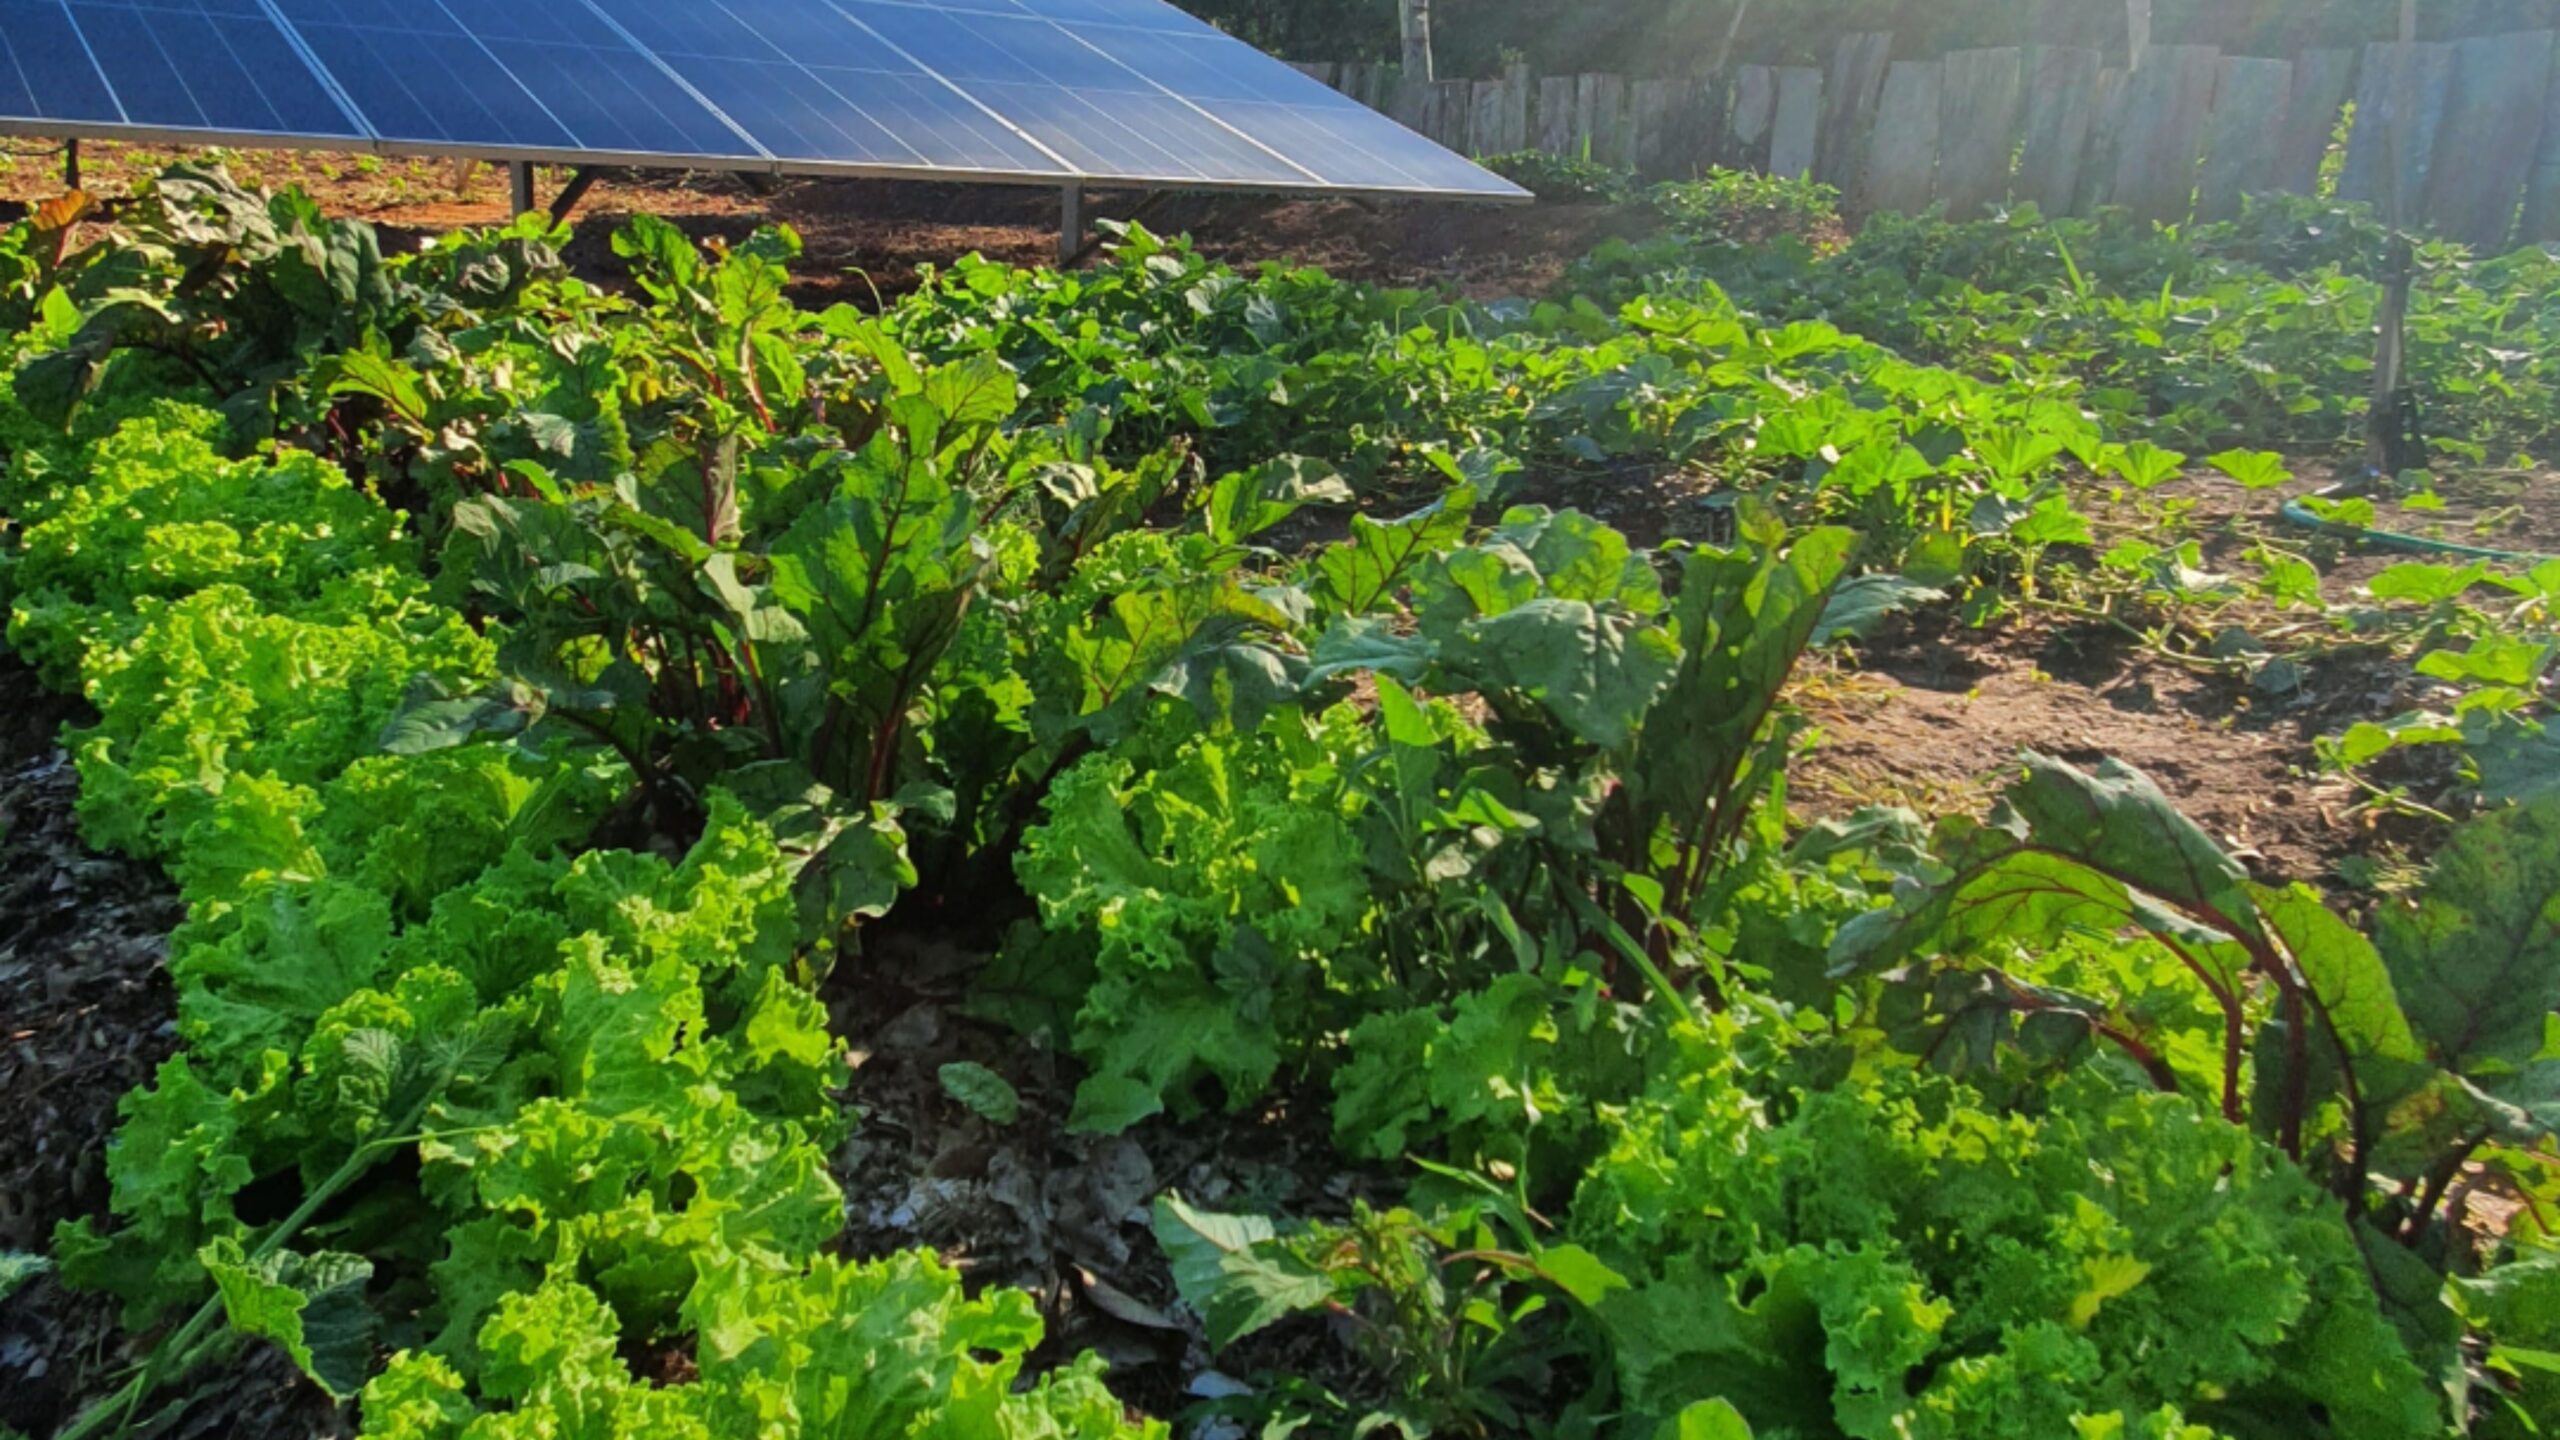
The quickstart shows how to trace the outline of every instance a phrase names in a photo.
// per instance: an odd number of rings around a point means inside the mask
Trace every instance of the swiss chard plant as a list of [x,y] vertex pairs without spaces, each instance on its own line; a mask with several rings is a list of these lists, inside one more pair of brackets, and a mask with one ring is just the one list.
[[[2005,1049],[2048,1058],[2107,1051],[2160,1090],[2188,1094],[2262,1135],[2331,1189],[2353,1227],[2375,1279],[2412,1333],[2445,1338],[2455,1331],[2430,1263],[2463,1267],[2493,1259],[2499,1240],[2475,1227],[2461,1194],[2487,1182],[2529,1198],[2540,1230],[2560,1193],[2560,1174],[2546,1157],[2560,1114],[2549,1102],[2550,1022],[2560,1011],[2560,814],[2547,798],[2482,817],[2456,830],[2415,895],[2383,904],[2365,931],[2338,915],[2311,889],[2260,884],[2136,773],[2111,764],[2093,774],[2031,756],[2026,775],[1989,822],[1943,821],[1936,857],[1909,880],[1896,904],[1844,927],[1833,953],[1842,974],[1886,974],[1894,987],[1879,1003],[1903,1040],[1949,1066],[1992,1065]],[[2142,949],[2065,967],[2075,936],[2115,948],[2130,934]]]

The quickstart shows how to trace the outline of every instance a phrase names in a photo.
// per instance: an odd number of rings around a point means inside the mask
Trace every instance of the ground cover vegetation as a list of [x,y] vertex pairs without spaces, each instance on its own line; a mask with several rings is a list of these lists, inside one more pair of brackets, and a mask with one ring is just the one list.
[[[1824,199],[1737,180],[1657,192],[1667,238],[1595,254],[1566,295],[1482,305],[1281,268],[1241,274],[1133,226],[1095,267],[1055,274],[963,260],[877,315],[788,302],[789,232],[707,250],[646,216],[617,232],[627,294],[571,276],[538,217],[385,256],[369,228],[180,168],[83,244],[72,201],[0,237],[8,646],[97,712],[71,736],[91,842],[163,862],[189,907],[169,950],[183,1050],[125,1103],[108,1216],[0,1269],[0,1299],[43,1269],[122,1302],[136,1357],[61,1434],[147,1429],[182,1376],[250,1345],[278,1347],[376,1436],[1108,1436],[1223,1423],[1247,1433],[1691,1437],[2525,1437],[2560,1419],[2560,803],[2540,762],[2560,567],[2487,558],[2394,565],[2333,601],[2315,547],[2259,543],[2244,579],[2204,575],[2192,538],[2103,534],[2092,497],[2149,495],[2198,470],[2234,491],[2291,481],[2283,456],[2357,427],[2349,333],[2370,322],[2353,217],[2285,210],[2182,236],[2034,220],[1881,222],[1844,250],[1742,248],[1733,237]],[[1071,1060],[1071,1125],[1091,1133],[1313,1106],[1346,1164],[1391,1177],[1395,1202],[1259,1216],[1154,1196],[1152,1229],[1205,1344],[1250,1375],[1185,1416],[1133,1414],[1092,1357],[1037,1365],[1039,1309],[923,1253],[848,1256],[834,1153],[849,1058],[820,998],[899,928],[958,924],[981,952],[974,1005]],[[1787,768],[1810,737],[1788,694],[1807,657],[1923,605],[1988,623],[2041,608],[2265,677],[2350,640],[2446,685],[2442,710],[2336,736],[2334,764],[2376,768],[2405,746],[2461,756],[2425,873],[2353,904],[2252,872],[2134,771],[2028,756],[1987,814],[1791,816]],[[2416,375],[2449,456],[2547,448],[2551,257],[2436,253],[2417,311]],[[1695,479],[1651,545],[1552,500],[1563,484]],[[1315,1372],[1256,1368],[1257,1343],[1295,1327],[1349,1357]],[[1023,1104],[1002,1076],[959,1068],[945,1083],[996,1124]]]

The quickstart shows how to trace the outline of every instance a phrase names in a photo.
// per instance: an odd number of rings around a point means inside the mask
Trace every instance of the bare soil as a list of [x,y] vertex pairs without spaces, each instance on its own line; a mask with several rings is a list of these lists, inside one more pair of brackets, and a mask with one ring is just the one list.
[[[1327,1096],[1280,1094],[1239,1113],[1154,1118],[1119,1136],[1097,1137],[1067,1131],[1075,1067],[1050,1049],[968,1011],[969,982],[986,961],[989,942],[974,936],[890,934],[830,985],[831,1013],[852,1047],[856,1070],[848,1097],[859,1123],[832,1166],[846,1193],[845,1251],[870,1258],[928,1245],[979,1284],[1019,1287],[1038,1299],[1048,1333],[1034,1363],[1064,1362],[1089,1349],[1109,1361],[1115,1392],[1150,1414],[1173,1416],[1192,1402],[1191,1388],[1213,1363],[1193,1324],[1182,1318],[1169,1266],[1150,1236],[1152,1201],[1170,1192],[1204,1208],[1342,1219],[1356,1198],[1391,1204],[1392,1180],[1346,1164],[1331,1146]],[[1343,1357],[1307,1327],[1282,1326],[1220,1359],[1238,1374],[1260,1365],[1312,1377]],[[1019,1118],[996,1124],[953,1097],[940,1079],[944,1065],[979,1063],[1003,1076],[1021,1096]]]
[[[1799,807],[1824,816],[1869,803],[1908,804],[1926,813],[1985,808],[2022,750],[2035,749],[2082,765],[2110,756],[2138,767],[2266,881],[2338,882],[2348,861],[2393,864],[2431,848],[2432,834],[2407,818],[2376,813],[2349,782],[2321,771],[2313,742],[2362,720],[2384,720],[2444,699],[2401,658],[2311,625],[2304,615],[2252,600],[2176,616],[2138,616],[2209,634],[2234,628],[2286,649],[2307,641],[2285,686],[2256,686],[2245,676],[2180,663],[2112,626],[2030,615],[1976,630],[1938,612],[1890,627],[1858,655],[1808,680],[1798,696],[1824,733],[1793,785]],[[2418,554],[2295,526],[2280,518],[2285,503],[2347,479],[2343,463],[2320,457],[2295,457],[2287,485],[2254,493],[2213,472],[2192,472],[2142,494],[2086,486],[2079,500],[2103,547],[2125,539],[2194,538],[2205,571],[2249,576],[2251,554],[2264,545],[2311,560],[2330,604],[2352,605],[2381,571],[2413,559],[2460,563],[2464,557]],[[2397,489],[2375,492],[2378,529],[2533,555],[2560,552],[2560,472],[2470,473],[2446,467],[2417,509]],[[2382,777],[2430,801],[2457,787],[2420,757],[2393,760]]]
[[[615,224],[634,213],[654,213],[701,239],[739,240],[764,223],[789,224],[805,242],[794,295],[802,304],[871,303],[912,290],[928,266],[974,252],[1008,264],[1045,265],[1057,259],[1062,204],[1056,192],[1039,188],[795,179],[755,187],[741,177],[705,172],[611,172],[591,188],[574,213],[579,235],[568,257],[584,272],[609,283],[626,273],[608,243]],[[1159,233],[1187,233],[1209,255],[1243,266],[1269,261],[1320,266],[1340,276],[1391,285],[1444,285],[1481,299],[1543,294],[1559,282],[1568,263],[1607,237],[1649,234],[1657,222],[1643,208],[1607,205],[1511,207],[1189,195],[1152,202],[1144,194],[1102,191],[1087,195],[1088,220],[1137,218]],[[511,205],[506,174],[493,166],[319,152],[194,150],[88,142],[81,149],[84,187],[98,194],[123,194],[173,161],[220,162],[244,183],[302,186],[330,213],[362,217],[384,228],[386,245],[458,227],[503,223]],[[0,219],[62,190],[59,148],[31,140],[0,151]],[[546,205],[570,180],[565,167],[537,167],[536,195]]]
[[2034,750],[2086,767],[2111,756],[2144,771],[2187,813],[2266,881],[2321,880],[2382,838],[2353,814],[2356,796],[2346,783],[2318,773],[2311,741],[2324,730],[2317,715],[2269,702],[2240,682],[2200,674],[2144,652],[2110,630],[2025,623],[1982,632],[1931,616],[1890,630],[1850,663],[1820,673],[1800,688],[1799,702],[1823,730],[1818,742],[1790,785],[1801,808],[1834,816],[1870,804],[1908,805],[1925,814],[1984,811],[2023,752]]

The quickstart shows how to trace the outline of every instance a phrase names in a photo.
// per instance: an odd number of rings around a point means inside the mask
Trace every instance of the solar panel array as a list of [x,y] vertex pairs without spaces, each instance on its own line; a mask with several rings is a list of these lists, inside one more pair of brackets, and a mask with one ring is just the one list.
[[584,163],[699,164],[772,171],[1518,198],[1517,188],[1160,0],[0,0],[0,126],[24,132],[186,139],[329,143],[399,152]]

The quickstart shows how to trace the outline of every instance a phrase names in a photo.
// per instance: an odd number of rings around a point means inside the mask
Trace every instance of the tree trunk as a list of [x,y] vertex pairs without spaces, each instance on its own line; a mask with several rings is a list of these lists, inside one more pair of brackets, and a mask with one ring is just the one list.
[[1400,0],[1403,74],[1407,77],[1429,81],[1436,80],[1432,51],[1428,0]]
[[2153,7],[2152,0],[2127,0],[2128,42],[2129,52],[2128,65],[2129,69],[2138,69],[2150,44],[2152,31]]
[[1736,7],[1721,44],[1713,66],[1713,74],[1722,75],[1727,71],[1738,39],[1751,8],[1751,0],[1737,0]]

